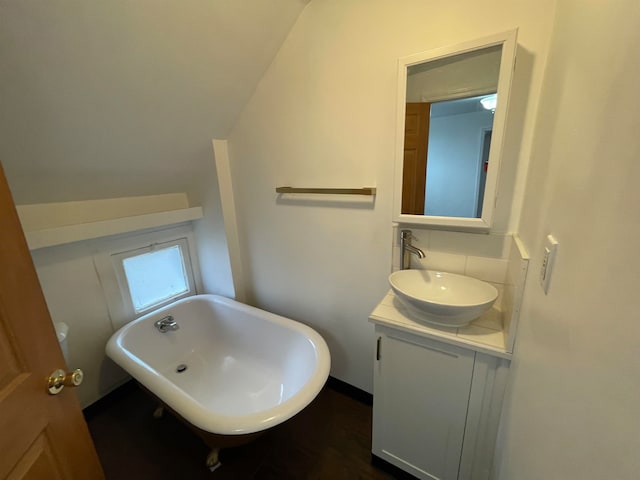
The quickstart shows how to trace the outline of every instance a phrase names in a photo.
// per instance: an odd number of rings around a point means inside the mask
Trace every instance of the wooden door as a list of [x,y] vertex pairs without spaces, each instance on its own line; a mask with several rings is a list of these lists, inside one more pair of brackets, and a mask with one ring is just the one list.
[[58,344],[49,314],[3,171],[0,165],[0,291],[0,479],[66,479],[91,480],[104,478],[102,470],[76,395],[72,388],[66,387],[57,395],[50,395],[47,390],[47,378],[54,370],[65,367],[65,362]]
[[431,103],[407,103],[405,113],[405,127],[403,173],[401,213],[406,214],[412,214],[423,215],[425,206],[426,170],[427,162],[430,111]]

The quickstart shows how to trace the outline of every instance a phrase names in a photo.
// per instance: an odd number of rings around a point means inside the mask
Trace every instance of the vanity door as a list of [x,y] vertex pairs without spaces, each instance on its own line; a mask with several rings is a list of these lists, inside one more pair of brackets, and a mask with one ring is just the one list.
[[373,445],[373,454],[419,478],[426,479],[454,480],[458,478],[475,355],[472,351],[398,331],[376,326],[378,348],[374,370]]

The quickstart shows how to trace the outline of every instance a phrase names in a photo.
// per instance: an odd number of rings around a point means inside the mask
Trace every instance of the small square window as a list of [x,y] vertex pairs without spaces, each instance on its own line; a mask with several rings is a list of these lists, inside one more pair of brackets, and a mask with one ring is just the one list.
[[116,266],[120,279],[121,288],[127,292],[134,314],[139,314],[186,296],[193,294],[193,282],[186,238],[174,241],[155,245],[117,254],[113,256],[116,261]]

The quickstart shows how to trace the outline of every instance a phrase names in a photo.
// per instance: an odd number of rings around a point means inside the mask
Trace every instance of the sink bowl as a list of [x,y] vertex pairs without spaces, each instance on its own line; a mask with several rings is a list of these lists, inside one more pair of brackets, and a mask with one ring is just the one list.
[[450,327],[460,327],[468,324],[480,316],[492,306],[498,295],[497,289],[484,281],[462,275],[426,270],[402,270],[392,273],[389,277],[389,283],[397,298],[409,311],[412,315],[425,322],[439,326]]

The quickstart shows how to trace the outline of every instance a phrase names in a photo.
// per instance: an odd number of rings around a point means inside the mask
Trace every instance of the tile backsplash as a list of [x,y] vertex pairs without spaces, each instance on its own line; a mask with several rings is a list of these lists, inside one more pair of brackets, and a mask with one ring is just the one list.
[[512,352],[514,346],[521,305],[527,273],[529,266],[529,254],[517,235],[514,235],[505,283],[503,307],[503,330],[505,333],[505,344],[507,352]]
[[392,261],[391,272],[400,269],[400,230],[407,229],[412,231],[412,244],[423,250],[426,256],[422,260],[411,254],[411,268],[435,270],[467,275],[490,283],[498,289],[499,295],[494,305],[501,313],[507,351],[512,350],[520,303],[528,261],[527,255],[515,235],[493,235],[429,230],[413,226],[409,227],[394,224],[393,229]]

